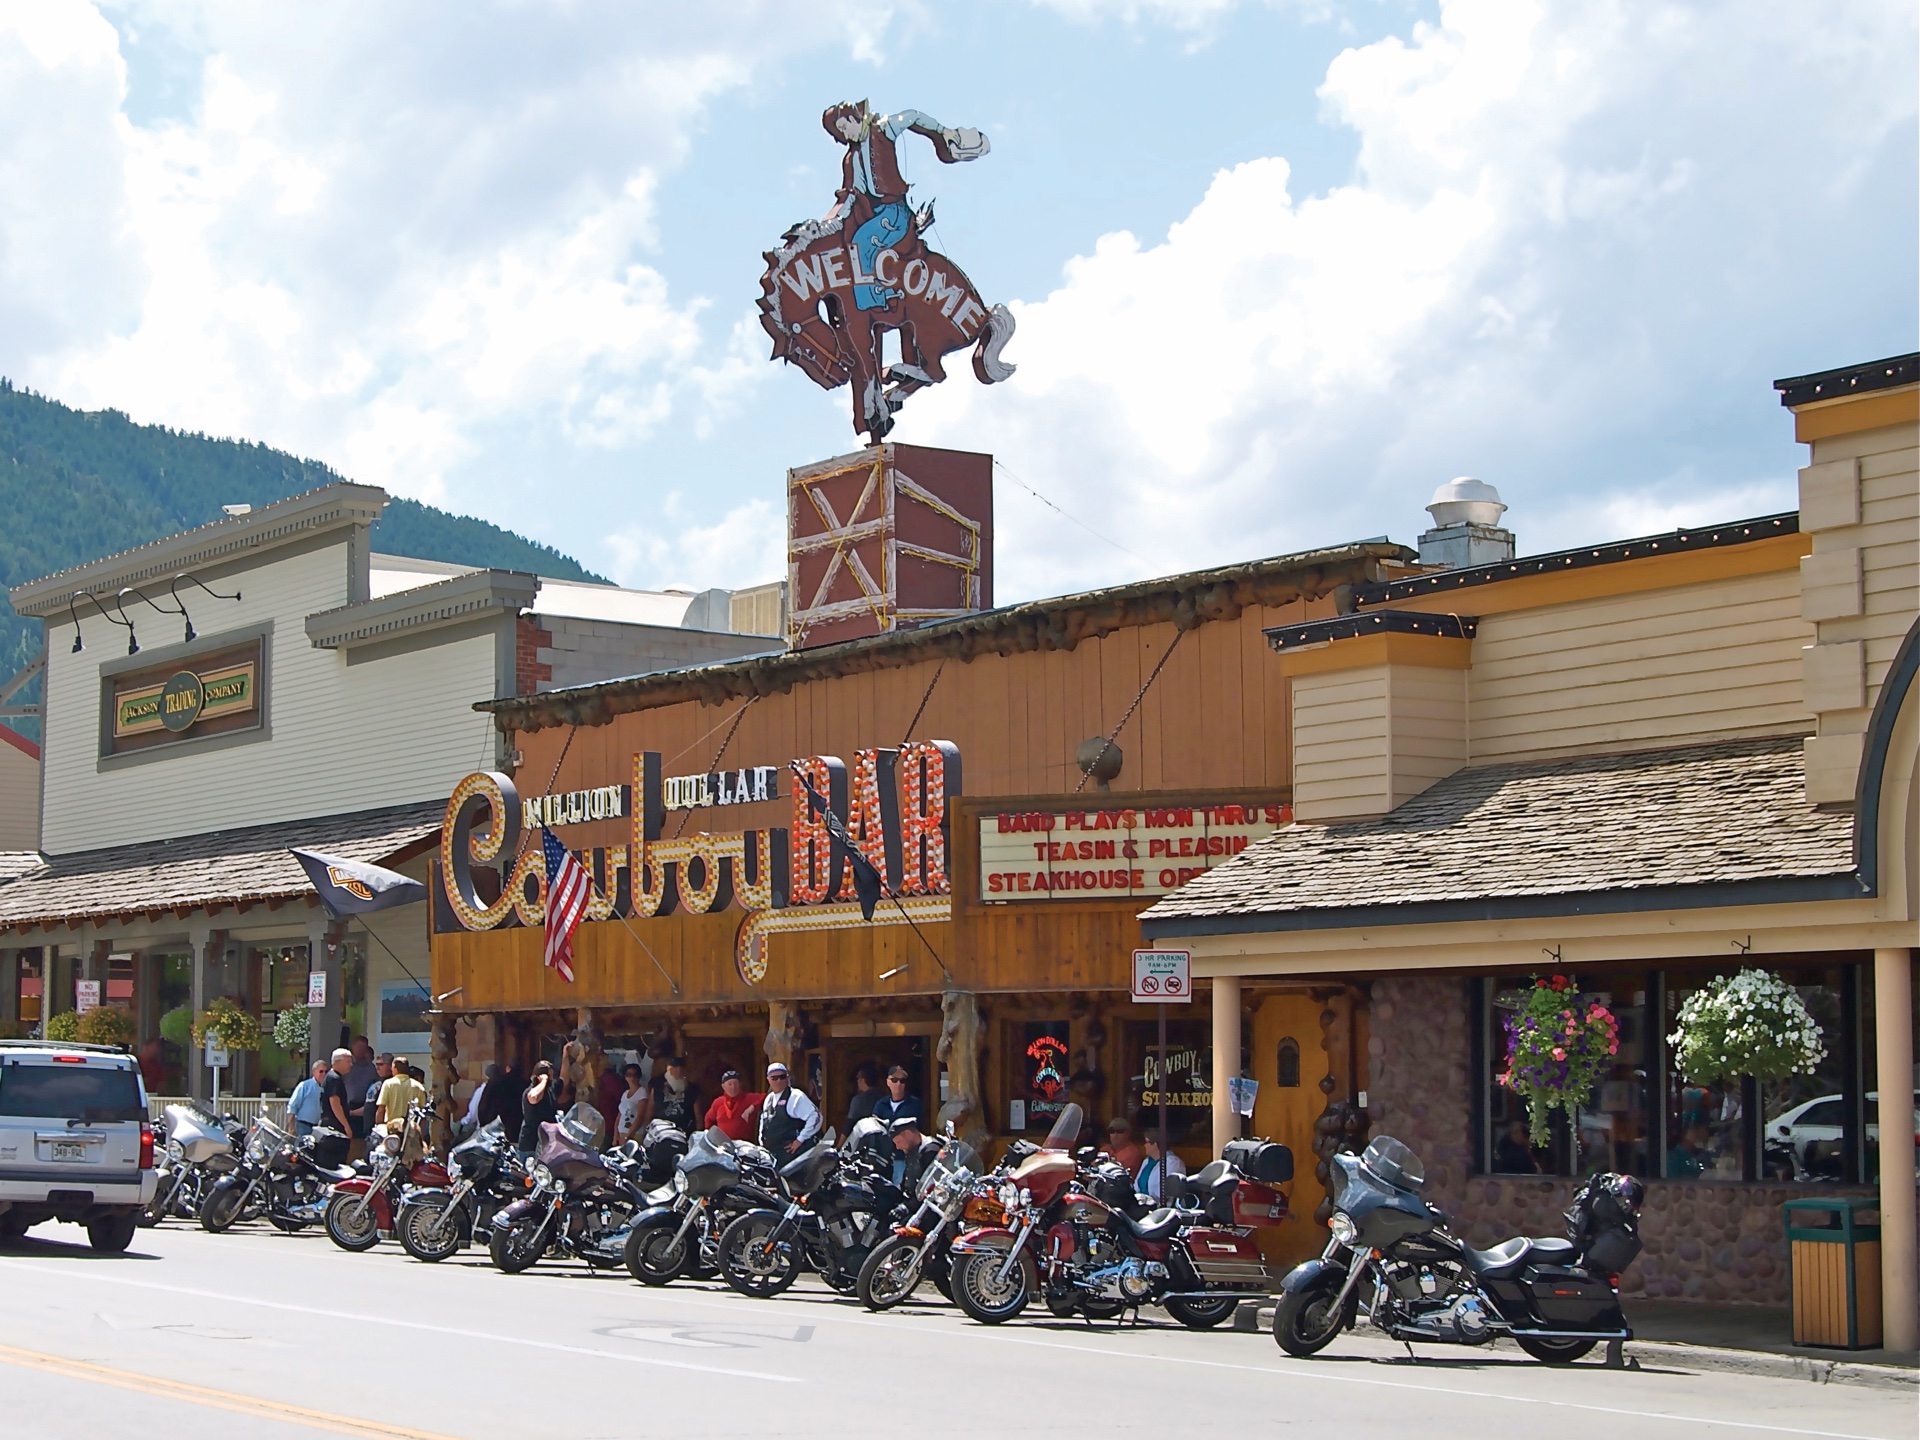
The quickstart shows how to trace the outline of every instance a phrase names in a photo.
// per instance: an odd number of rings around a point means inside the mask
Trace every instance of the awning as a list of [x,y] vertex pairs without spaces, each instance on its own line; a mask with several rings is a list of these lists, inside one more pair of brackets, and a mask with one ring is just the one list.
[[1142,914],[1148,938],[1633,911],[1659,908],[1857,898],[1869,892],[1855,869],[1853,814],[1816,811],[1805,798],[1801,737],[1786,736],[1462,769],[1378,820],[1330,825],[1295,824],[1201,875]]
[[44,858],[16,878],[0,885],[0,929],[160,916],[244,905],[305,900],[314,893],[305,873],[287,847],[297,845],[369,863],[392,863],[414,854],[437,837],[444,814],[444,800],[222,831]]

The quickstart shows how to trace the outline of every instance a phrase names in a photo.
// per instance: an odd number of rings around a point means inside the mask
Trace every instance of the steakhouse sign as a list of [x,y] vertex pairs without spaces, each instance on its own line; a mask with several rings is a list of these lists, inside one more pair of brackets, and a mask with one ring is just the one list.
[[1245,803],[1108,809],[1064,812],[1030,811],[985,814],[980,817],[981,900],[992,903],[1041,899],[1162,896],[1291,822],[1291,807],[1284,803]]

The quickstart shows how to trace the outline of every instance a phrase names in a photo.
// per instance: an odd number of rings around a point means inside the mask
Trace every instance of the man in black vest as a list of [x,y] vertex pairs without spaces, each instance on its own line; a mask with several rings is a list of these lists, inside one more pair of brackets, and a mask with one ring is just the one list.
[[666,1120],[688,1135],[699,1125],[702,1114],[699,1088],[687,1078],[685,1056],[676,1055],[669,1059],[664,1074],[653,1081],[653,1118]]
[[760,1118],[759,1143],[777,1157],[791,1156],[810,1146],[819,1136],[823,1127],[819,1109],[804,1093],[792,1087],[787,1066],[777,1061],[767,1067],[767,1091]]

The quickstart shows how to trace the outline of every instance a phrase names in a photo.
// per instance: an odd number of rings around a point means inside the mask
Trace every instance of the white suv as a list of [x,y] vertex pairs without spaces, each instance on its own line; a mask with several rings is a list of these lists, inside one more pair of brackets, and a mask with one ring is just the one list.
[[31,1226],[51,1219],[83,1224],[95,1250],[124,1251],[131,1242],[139,1214],[155,1193],[154,1142],[143,1081],[132,1055],[113,1047],[38,1041],[0,1041],[0,1243],[17,1239]]

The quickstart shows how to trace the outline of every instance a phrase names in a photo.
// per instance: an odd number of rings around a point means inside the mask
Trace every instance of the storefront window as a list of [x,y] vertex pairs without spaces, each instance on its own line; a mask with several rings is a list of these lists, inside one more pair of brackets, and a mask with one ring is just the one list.
[[1857,1133],[1857,1124],[1850,1121],[1845,1080],[1847,1069],[1844,978],[1840,967],[1797,967],[1782,971],[1818,1025],[1827,1053],[1812,1074],[1765,1082],[1759,1087],[1763,1131],[1762,1154],[1764,1179],[1836,1183],[1852,1179],[1855,1168],[1849,1153],[1851,1135]]
[[[1877,1013],[1873,971],[1863,966],[1863,989],[1865,994],[1861,1013],[1867,1018],[1862,1027],[1863,1072],[1868,1078],[1869,1093],[1865,1105],[1866,1144],[1863,1178],[1867,1183],[1878,1184],[1882,1139],[1878,1086],[1877,1028],[1873,1020]],[[1912,1010],[1909,1020],[1913,1033],[1920,1034],[1920,987],[1911,987]],[[1915,1073],[1915,1109],[1920,1112],[1920,1066]],[[1916,1118],[1914,1142],[1916,1150],[1916,1160],[1920,1162],[1920,1118]]]
[[1163,1083],[1167,1097],[1169,1142],[1175,1145],[1209,1142],[1211,1133],[1211,1027],[1208,1021],[1177,1020],[1167,1023],[1168,1042],[1164,1080],[1157,1045],[1157,1022],[1129,1022],[1126,1026],[1127,1053],[1130,1057],[1126,1117],[1137,1125],[1157,1130]]
[[19,960],[16,978],[16,1015],[23,1026],[31,1027],[41,1019],[44,982],[43,961],[37,951],[30,955],[23,954]]
[[[1667,1041],[1687,1000],[1714,977],[1714,970],[1577,974],[1580,993],[1611,1009],[1619,1024],[1619,1049],[1611,1069],[1569,1122],[1556,1110],[1546,1145],[1530,1143],[1525,1102],[1496,1082],[1508,1062],[1508,1021],[1523,999],[1532,977],[1496,977],[1480,982],[1478,1097],[1481,1132],[1480,1161],[1486,1173],[1576,1176],[1605,1170],[1673,1180],[1760,1180],[1849,1183],[1876,1172],[1865,1085],[1848,1085],[1860,1044],[1862,968],[1844,965],[1775,966],[1819,1025],[1827,1053],[1813,1073],[1765,1083],[1744,1079],[1702,1084],[1689,1081],[1672,1067]],[[1860,1073],[1871,1074],[1870,1052]]]
[[1603,1075],[1590,1101],[1576,1112],[1574,1173],[1584,1175],[1602,1171],[1644,1175],[1652,1170],[1653,1111],[1651,1066],[1653,1057],[1646,976],[1604,975],[1580,978],[1587,997],[1608,1008],[1618,1021],[1618,1050],[1611,1070]]
[[[1668,1065],[1666,1109],[1667,1147],[1661,1169],[1662,1178],[1673,1180],[1741,1180],[1747,1175],[1747,1139],[1745,1087],[1738,1080],[1696,1084]],[[1669,975],[1662,1026],[1663,1034],[1672,1035],[1684,1002],[1712,978],[1709,973],[1683,972]]]

